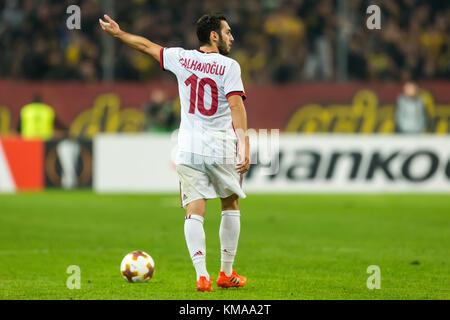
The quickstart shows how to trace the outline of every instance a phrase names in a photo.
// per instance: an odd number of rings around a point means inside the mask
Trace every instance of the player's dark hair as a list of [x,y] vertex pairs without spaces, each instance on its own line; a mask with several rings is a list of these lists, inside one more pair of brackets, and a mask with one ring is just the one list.
[[210,44],[210,35],[211,31],[216,31],[220,37],[221,21],[226,21],[226,17],[223,14],[217,13],[214,14],[206,14],[197,20],[196,24],[197,32],[196,30],[197,36],[201,45]]

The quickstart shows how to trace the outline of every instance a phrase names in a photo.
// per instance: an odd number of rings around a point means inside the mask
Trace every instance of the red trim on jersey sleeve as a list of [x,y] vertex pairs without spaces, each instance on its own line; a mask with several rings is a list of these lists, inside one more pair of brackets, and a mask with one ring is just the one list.
[[160,66],[162,70],[166,70],[164,69],[163,58],[163,52],[164,48],[165,47],[161,48],[160,53]]
[[233,95],[240,95],[243,99],[244,101],[247,97],[246,94],[242,91],[231,91],[233,92],[228,92],[230,93],[226,94],[226,98],[228,98]]

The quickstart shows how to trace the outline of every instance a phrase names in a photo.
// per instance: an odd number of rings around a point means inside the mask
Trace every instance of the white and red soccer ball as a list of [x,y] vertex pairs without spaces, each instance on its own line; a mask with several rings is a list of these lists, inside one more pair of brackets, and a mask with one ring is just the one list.
[[142,251],[134,251],[127,254],[123,259],[120,267],[122,276],[126,280],[131,283],[140,283],[149,281],[152,277],[155,269],[155,265],[154,261],[150,255]]

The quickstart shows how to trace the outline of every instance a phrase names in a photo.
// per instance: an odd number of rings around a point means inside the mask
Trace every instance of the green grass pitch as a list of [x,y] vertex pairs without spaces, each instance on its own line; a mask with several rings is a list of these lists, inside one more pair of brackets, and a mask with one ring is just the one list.
[[[0,299],[211,299],[235,300],[297,299],[450,299],[450,195],[249,195],[247,199],[241,201],[241,234],[235,265],[237,271],[249,278],[245,288],[217,289],[214,283],[214,292],[195,292],[195,272],[188,254],[184,237],[184,212],[179,206],[179,196],[174,194],[160,195],[101,195],[86,191],[77,192],[47,191],[42,193],[26,193],[0,196]],[[155,273],[149,283],[129,284],[121,276],[119,269],[121,260],[125,254],[134,250],[144,250],[154,258],[156,266]],[[208,202],[205,224],[207,247],[207,265],[210,275],[216,280],[220,265],[219,238],[220,208],[218,199]],[[65,284],[69,275],[65,272],[71,264],[81,268],[81,288],[69,290]],[[371,265],[379,266],[381,273],[381,289],[368,290],[366,282],[369,276],[366,269]]]

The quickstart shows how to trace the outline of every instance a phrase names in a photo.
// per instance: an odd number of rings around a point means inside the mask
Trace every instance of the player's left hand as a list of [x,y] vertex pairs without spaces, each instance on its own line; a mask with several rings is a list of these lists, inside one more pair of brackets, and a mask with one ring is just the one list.
[[239,139],[238,156],[238,162],[235,167],[235,169],[239,174],[243,174],[249,170],[250,166],[250,155],[249,136],[244,136],[246,137],[240,140]]
[[236,171],[240,174],[243,174],[249,170],[250,166],[250,160],[249,156],[245,156],[243,161],[238,162],[236,166],[235,167]]

